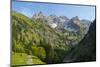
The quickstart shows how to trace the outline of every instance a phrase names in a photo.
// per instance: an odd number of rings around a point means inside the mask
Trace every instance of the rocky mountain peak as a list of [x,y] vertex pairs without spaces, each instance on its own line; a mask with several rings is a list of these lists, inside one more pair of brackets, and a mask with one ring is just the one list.
[[59,16],[59,18],[66,19],[70,19],[68,17],[64,16]]
[[39,16],[44,14],[42,12],[41,10],[38,14]]
[[79,18],[80,17],[76,16],[71,19],[75,20],[79,20]]
[[76,16],[71,19],[73,20],[79,20],[79,18],[80,17]]
[[42,11],[39,12],[34,14],[32,18],[37,19],[41,19],[45,18],[44,13],[43,15]]

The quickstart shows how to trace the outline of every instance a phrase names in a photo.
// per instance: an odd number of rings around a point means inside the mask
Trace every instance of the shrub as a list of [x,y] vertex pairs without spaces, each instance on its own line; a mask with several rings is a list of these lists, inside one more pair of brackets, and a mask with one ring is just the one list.
[[46,53],[44,48],[39,46],[33,45],[32,48],[32,54],[38,57],[42,60],[44,61],[46,57]]

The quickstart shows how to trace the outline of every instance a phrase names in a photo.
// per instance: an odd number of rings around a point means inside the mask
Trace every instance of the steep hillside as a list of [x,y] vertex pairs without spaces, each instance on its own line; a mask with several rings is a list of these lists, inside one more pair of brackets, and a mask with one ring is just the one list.
[[68,53],[67,54],[64,60],[64,62],[72,62],[77,61],[75,62],[84,61],[95,61],[96,59],[96,20],[94,20],[94,21],[90,26],[88,33],[85,35],[84,40],[83,38],[77,46],[74,47],[76,48],[74,48]]
[[[95,31],[95,21],[91,24],[88,32],[85,37],[84,37],[84,28],[83,30],[84,25],[81,25],[80,21],[77,16],[75,19],[74,17],[71,21],[73,22],[68,22],[71,28],[72,26],[74,30],[75,29],[80,31],[77,32],[71,31],[69,30],[61,29],[62,31],[59,30],[58,27],[56,28],[51,27],[48,23],[52,23],[52,25],[60,23],[63,27],[63,22],[68,21],[69,21],[69,19],[68,18],[64,16],[60,17],[57,17],[53,15],[49,16],[49,22],[45,19],[47,19],[40,11],[40,13],[33,16],[33,18],[30,18],[23,15],[23,14],[12,11],[12,65],[17,65],[40,64],[45,64],[62,63],[64,61],[64,62],[81,61],[86,61],[95,60]],[[61,20],[60,21],[62,22],[55,22],[57,21]],[[83,39],[82,39],[83,37],[85,38]],[[57,26],[59,26],[58,24]],[[81,43],[80,41],[81,39]],[[63,60],[64,58],[65,60]]]
[[[58,63],[62,61],[65,54],[68,50],[70,50],[69,46],[66,45],[63,39],[64,38],[63,33],[62,33],[57,30],[50,27],[46,22],[47,21],[45,21],[41,19],[34,19],[36,20],[32,19],[32,20],[29,18],[21,14],[16,12],[12,12],[12,65],[17,65],[34,64],[39,64],[54,63]],[[18,57],[19,59],[19,60],[17,59]],[[36,61],[31,61],[34,60]]]

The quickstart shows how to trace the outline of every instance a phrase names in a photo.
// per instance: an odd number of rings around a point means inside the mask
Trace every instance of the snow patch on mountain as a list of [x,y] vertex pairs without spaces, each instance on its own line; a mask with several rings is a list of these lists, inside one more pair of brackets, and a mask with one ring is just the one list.
[[49,25],[53,28],[56,28],[57,26],[57,24],[55,23],[53,23]]

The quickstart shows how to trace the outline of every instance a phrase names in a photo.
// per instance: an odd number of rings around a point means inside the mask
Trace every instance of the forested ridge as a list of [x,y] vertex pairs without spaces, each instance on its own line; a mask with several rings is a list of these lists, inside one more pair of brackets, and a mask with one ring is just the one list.
[[[78,58],[72,56],[76,55],[79,57],[80,53],[75,53],[74,55],[74,52],[78,52],[79,49],[83,49],[83,53],[81,58],[81,55],[79,59],[81,59],[80,61],[83,61],[84,58],[83,57],[85,55],[84,52],[85,49],[82,47],[85,46],[80,44],[83,44],[87,45],[86,48],[87,46],[86,51],[88,48],[86,41],[91,40],[88,42],[90,45],[89,47],[91,47],[91,43],[90,41],[92,41],[94,45],[93,48],[89,48],[89,52],[87,52],[89,55],[85,58],[89,58],[88,57],[91,59],[95,59],[95,34],[95,28],[93,28],[93,31],[89,31],[91,32],[91,34],[88,32],[86,35],[85,34],[82,33],[83,28],[80,28],[80,32],[74,32],[62,29],[64,31],[59,30],[58,28],[54,28],[50,27],[50,26],[46,20],[39,18],[38,19],[30,18],[20,13],[18,13],[14,11],[12,11],[12,42],[12,65],[17,65],[40,64],[48,64],[61,63],[66,62],[67,58],[65,61],[64,59],[69,56],[70,60],[74,60],[73,61],[78,60]],[[90,26],[90,28],[91,30],[91,27],[95,27],[94,26]],[[94,36],[94,37],[90,39],[91,36]],[[94,53],[92,53],[92,51],[93,49]],[[74,47],[73,44],[76,44]],[[84,34],[86,36],[84,38]],[[79,40],[84,39],[81,41]],[[73,57],[75,60],[72,59]],[[70,62],[69,59],[67,60]],[[94,32],[93,35],[92,32],[93,32]],[[91,58],[90,57],[90,56],[93,57]],[[86,39],[85,41],[83,40]],[[94,55],[92,56],[90,55]],[[70,52],[72,53],[69,53]]]

